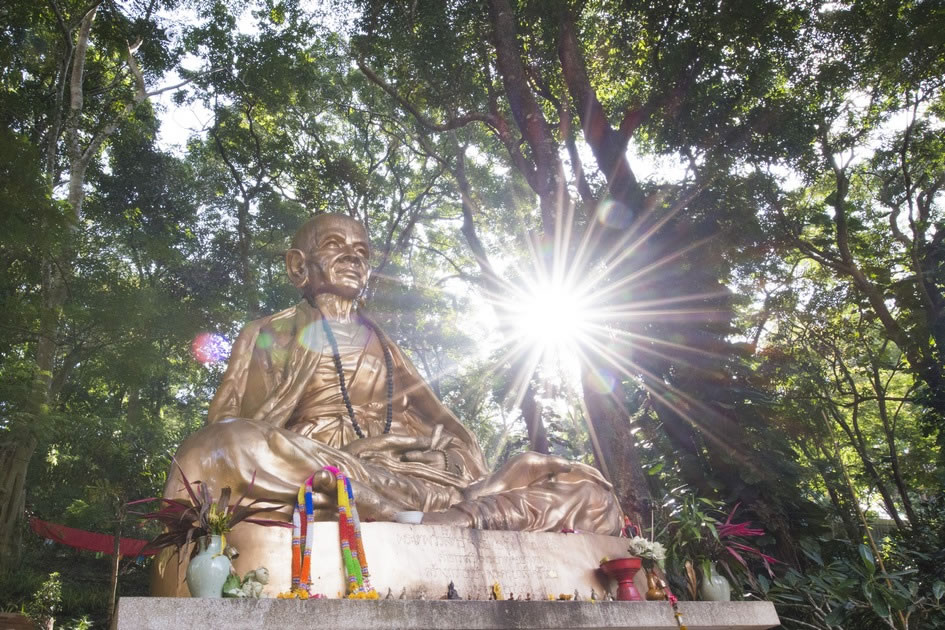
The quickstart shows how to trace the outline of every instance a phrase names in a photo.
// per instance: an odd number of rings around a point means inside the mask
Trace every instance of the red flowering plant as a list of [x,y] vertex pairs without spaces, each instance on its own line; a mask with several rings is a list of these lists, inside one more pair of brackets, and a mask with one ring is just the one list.
[[[760,559],[770,577],[775,577],[771,565],[780,562],[773,557],[764,553],[758,548],[747,543],[747,539],[765,536],[764,529],[750,527],[750,522],[733,523],[732,521],[741,504],[737,503],[727,517],[724,523],[715,526],[719,542],[726,553],[738,563],[754,586],[757,587],[754,577],[744,556],[747,554]],[[729,566],[728,558],[726,556],[722,564],[734,581],[734,576]]]
[[668,542],[667,569],[681,578],[676,584],[684,584],[690,599],[696,599],[699,579],[696,571],[697,567],[704,578],[709,575],[711,564],[715,563],[723,569],[734,586],[740,588],[742,581],[736,576],[743,575],[752,587],[759,588],[749,562],[753,559],[759,561],[773,578],[772,565],[778,563],[776,559],[762,552],[751,540],[766,536],[763,529],[751,526],[751,522],[733,522],[741,504],[736,504],[727,514],[721,501],[687,495],[678,500],[669,501],[672,506],[664,532],[660,537]]
[[[161,549],[172,546],[176,548],[180,559],[181,548],[205,536],[216,535],[224,536],[223,545],[225,549],[225,534],[242,521],[264,526],[293,527],[289,522],[257,518],[259,514],[278,510],[272,504],[284,504],[280,500],[261,498],[243,506],[243,502],[255,482],[255,471],[246,492],[236,501],[230,504],[231,487],[222,488],[219,498],[215,501],[208,486],[199,480],[190,482],[179,465],[177,467],[190,500],[170,499],[159,497],[151,497],[131,502],[126,505],[136,505],[158,501],[163,507],[153,512],[130,512],[145,520],[156,521],[164,526],[164,532],[155,537],[147,546],[152,549]],[[192,551],[192,557],[199,550],[196,544]],[[265,508],[258,504],[269,504]]]

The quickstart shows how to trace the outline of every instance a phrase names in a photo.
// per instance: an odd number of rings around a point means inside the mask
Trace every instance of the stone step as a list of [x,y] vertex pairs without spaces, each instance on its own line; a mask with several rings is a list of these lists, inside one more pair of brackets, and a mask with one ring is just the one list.
[[[334,599],[309,600],[249,599],[148,598],[126,597],[119,601],[117,630],[177,630],[219,628],[227,630],[282,630],[290,628],[305,628],[315,630],[391,630],[412,629],[437,630],[492,630],[509,629],[532,630],[597,629],[670,630],[678,628],[671,606],[665,602],[470,601],[414,600],[389,600],[365,601]],[[681,622],[690,630],[765,630],[777,626],[780,621],[771,602],[680,602]]]

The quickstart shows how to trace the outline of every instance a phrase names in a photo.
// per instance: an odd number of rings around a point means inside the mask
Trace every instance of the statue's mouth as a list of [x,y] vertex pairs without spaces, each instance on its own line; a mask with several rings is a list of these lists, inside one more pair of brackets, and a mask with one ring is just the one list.
[[359,264],[350,257],[340,257],[334,261],[333,268],[338,275],[361,277],[362,273],[362,265]]
[[355,280],[360,281],[363,275],[358,270],[351,268],[344,268],[339,271],[339,277],[346,278]]

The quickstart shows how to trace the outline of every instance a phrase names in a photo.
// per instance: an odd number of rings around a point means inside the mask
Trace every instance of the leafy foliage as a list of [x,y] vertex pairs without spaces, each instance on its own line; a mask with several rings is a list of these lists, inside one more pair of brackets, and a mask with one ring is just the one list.
[[738,591],[744,591],[746,585],[757,590],[758,584],[755,579],[755,567],[760,561],[769,577],[774,577],[773,566],[780,564],[778,560],[762,552],[750,539],[766,540],[764,530],[752,526],[747,522],[733,523],[739,504],[726,513],[721,502],[687,493],[676,494],[663,517],[664,525],[659,537],[666,542],[668,553],[667,567],[677,584],[687,583],[686,588],[677,590],[688,593],[693,600],[697,585],[689,575],[692,571],[687,567],[687,563],[700,570],[701,580],[710,574],[710,564],[718,563],[733,582]]
[[27,616],[39,627],[47,627],[52,624],[60,606],[62,595],[62,586],[59,572],[49,573],[48,579],[40,586],[26,607]]
[[[258,514],[275,511],[272,505],[279,502],[271,499],[257,499],[244,506],[243,501],[255,481],[255,472],[249,486],[242,496],[231,504],[231,487],[222,488],[218,499],[214,500],[207,484],[200,481],[190,482],[178,465],[178,469],[189,497],[189,501],[155,497],[133,501],[129,505],[158,502],[163,506],[160,510],[146,513],[134,513],[143,519],[158,521],[166,530],[151,541],[149,547],[157,549],[174,546],[180,558],[181,548],[203,537],[213,535],[223,536],[242,521],[260,525],[292,528],[292,524],[284,521],[255,518]],[[199,549],[196,544],[192,551],[195,556]],[[267,507],[253,507],[264,503]]]
[[[533,250],[545,251],[562,220],[575,235],[596,234],[592,269],[613,302],[635,307],[602,323],[605,350],[584,369],[609,387],[605,401],[620,408],[616,451],[642,473],[630,483],[660,497],[683,485],[705,500],[679,497],[661,524],[671,536],[670,577],[684,555],[725,560],[743,591],[775,600],[786,623],[802,627],[934,627],[941,610],[945,539],[941,503],[945,471],[945,255],[943,101],[945,15],[938,3],[898,0],[769,2],[467,1],[209,2],[102,2],[90,24],[81,93],[71,81],[75,48],[89,3],[60,0],[3,6],[0,32],[0,383],[0,543],[25,512],[97,531],[121,529],[128,500],[159,493],[175,447],[201,424],[223,365],[197,361],[191,347],[201,333],[229,340],[245,320],[290,306],[297,297],[282,275],[282,256],[291,232],[313,213],[339,209],[365,221],[372,239],[376,272],[368,289],[372,314],[408,353],[438,393],[478,435],[493,466],[532,442],[516,400],[506,340],[491,339],[495,282],[518,282]],[[528,384],[551,453],[597,463],[594,396],[584,385],[539,373]],[[204,122],[179,149],[162,144],[162,121],[184,107],[201,112]],[[726,550],[723,531],[779,560],[773,580],[759,563]],[[79,164],[74,146],[90,148],[78,195],[67,186]],[[148,91],[178,84],[170,101],[141,96],[133,59]],[[751,526],[739,528],[720,506],[739,504]],[[188,507],[165,505],[158,512],[177,523]],[[889,534],[869,547],[866,529]],[[3,602],[22,604],[29,594],[19,591]]]
[[760,576],[763,594],[779,606],[782,620],[787,627],[811,627],[827,629],[837,627],[880,627],[899,628],[904,620],[909,627],[924,628],[942,628],[945,608],[945,581],[926,583],[915,568],[915,561],[922,556],[911,551],[894,547],[885,554],[886,572],[878,567],[877,560],[867,545],[839,544],[837,540],[821,541],[805,538],[801,546],[811,566],[803,573],[791,568],[782,576],[772,582]]

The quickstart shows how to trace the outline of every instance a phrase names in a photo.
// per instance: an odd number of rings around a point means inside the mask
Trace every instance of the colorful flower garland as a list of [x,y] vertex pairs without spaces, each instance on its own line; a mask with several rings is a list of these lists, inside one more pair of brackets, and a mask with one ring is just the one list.
[[[360,523],[350,480],[336,467],[327,466],[323,468],[336,478],[339,521],[339,536],[346,583],[347,599],[378,599],[378,594],[370,583],[368,568],[361,535]],[[292,557],[292,586],[290,591],[279,595],[280,598],[295,598],[304,599],[322,597],[310,593],[311,571],[311,558],[314,539],[314,528],[313,475],[300,487],[293,516]]]

